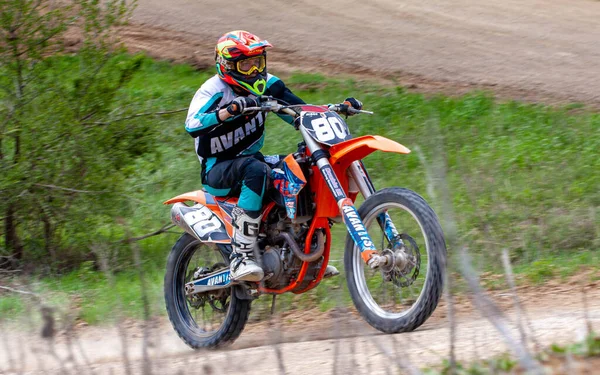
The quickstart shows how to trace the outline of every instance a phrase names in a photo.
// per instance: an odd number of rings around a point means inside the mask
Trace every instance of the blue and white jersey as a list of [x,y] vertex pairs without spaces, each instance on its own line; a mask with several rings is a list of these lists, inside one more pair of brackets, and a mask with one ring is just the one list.
[[[243,114],[232,117],[222,122],[218,119],[217,114],[220,109],[225,108],[238,96],[231,87],[215,75],[204,83],[196,93],[189,108],[185,126],[186,130],[195,140],[195,149],[204,167],[209,169],[219,160],[229,160],[241,155],[250,155],[259,152],[264,143],[264,125],[267,113],[258,113],[250,115]],[[293,94],[280,79],[268,73],[266,94],[281,99],[290,104],[305,104],[302,100]],[[294,120],[289,116],[279,115],[282,119],[289,123]]]

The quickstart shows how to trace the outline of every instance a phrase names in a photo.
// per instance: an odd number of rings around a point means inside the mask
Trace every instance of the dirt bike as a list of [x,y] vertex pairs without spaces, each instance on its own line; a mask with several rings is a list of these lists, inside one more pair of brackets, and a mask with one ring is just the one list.
[[[171,215],[173,223],[185,230],[169,254],[164,286],[165,299],[169,318],[177,334],[192,348],[212,348],[229,344],[239,337],[248,319],[252,300],[263,294],[304,293],[314,288],[322,281],[329,260],[332,241],[331,226],[342,221],[348,232],[345,244],[344,263],[347,286],[356,309],[369,324],[382,332],[393,333],[412,331],[422,325],[434,311],[442,294],[446,260],[446,247],[442,230],[435,213],[421,196],[405,188],[394,187],[376,191],[361,159],[377,150],[407,155],[411,150],[396,142],[378,135],[369,135],[353,138],[344,119],[339,114],[373,113],[343,106],[289,105],[272,98],[261,98],[260,106],[245,111],[273,112],[292,116],[303,138],[296,152],[289,154],[271,173],[273,186],[266,196],[255,254],[266,274],[260,283],[236,282],[230,278],[229,262],[233,230],[231,214],[237,202],[237,197],[215,197],[202,190],[187,193],[168,200],[164,204],[172,204]],[[357,211],[355,204],[359,192],[365,200]]]

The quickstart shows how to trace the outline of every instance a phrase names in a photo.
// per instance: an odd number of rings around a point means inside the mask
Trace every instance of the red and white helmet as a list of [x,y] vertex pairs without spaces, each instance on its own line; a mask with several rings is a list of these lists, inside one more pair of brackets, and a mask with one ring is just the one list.
[[232,86],[236,86],[256,95],[262,95],[266,89],[267,79],[266,56],[266,47],[273,47],[268,41],[262,40],[257,36],[246,31],[236,30],[224,34],[218,41],[215,51],[216,67],[218,75],[223,81]]

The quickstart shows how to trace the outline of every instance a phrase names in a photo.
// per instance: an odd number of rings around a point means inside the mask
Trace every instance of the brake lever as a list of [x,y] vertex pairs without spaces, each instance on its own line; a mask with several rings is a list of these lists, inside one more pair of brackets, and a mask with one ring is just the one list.
[[262,103],[270,101],[275,100],[274,97],[266,95],[261,95],[257,97],[259,103]]
[[359,110],[355,109],[352,107],[348,106],[347,110],[346,108],[346,113],[344,113],[340,110],[342,109],[340,105],[336,104],[329,107],[329,109],[334,111],[335,112],[344,114],[348,115],[349,114],[367,114],[372,115],[375,113],[371,111]]
[[366,114],[373,115],[374,113],[375,112],[363,110],[357,110],[353,108],[349,108],[348,111],[352,113],[361,114]]

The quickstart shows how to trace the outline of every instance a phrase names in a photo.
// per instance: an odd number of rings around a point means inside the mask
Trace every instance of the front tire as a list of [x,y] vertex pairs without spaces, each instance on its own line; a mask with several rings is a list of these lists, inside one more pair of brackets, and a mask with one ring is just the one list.
[[[173,247],[169,255],[167,263],[167,270],[164,281],[164,292],[167,312],[174,329],[182,340],[193,349],[208,348],[216,348],[230,344],[239,337],[248,319],[251,304],[251,300],[237,298],[234,287],[200,294],[193,297],[186,296],[184,287],[191,279],[196,272],[202,272],[203,267],[207,273],[229,265],[228,256],[220,247],[203,243],[185,232],[179,239]],[[202,316],[198,319],[198,313],[202,308]],[[195,261],[195,256],[201,259]]]
[[[424,199],[413,191],[402,188],[388,188],[377,192],[367,198],[358,211],[373,241],[380,252],[385,248],[394,248],[377,222],[378,215],[387,212],[392,219],[405,245],[405,252],[411,253],[414,261],[413,269],[372,270],[365,264],[360,255],[360,251],[351,238],[347,235],[344,261],[348,288],[355,306],[360,314],[371,326],[385,333],[396,333],[413,331],[424,323],[431,315],[436,308],[442,294],[446,264],[446,248],[442,229],[434,212]],[[377,287],[383,288],[383,292],[375,293],[371,290]],[[413,296],[415,288],[419,290],[418,296]],[[427,262],[426,266],[422,265],[423,260]],[[420,247],[427,251],[422,253]],[[383,297],[389,298],[382,302]],[[392,302],[388,302],[391,295]]]

